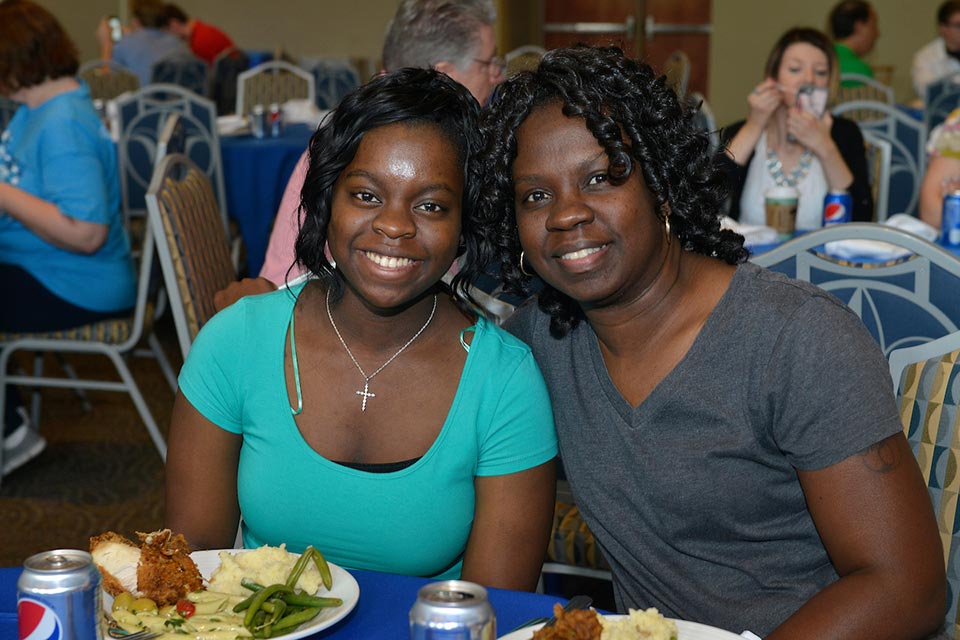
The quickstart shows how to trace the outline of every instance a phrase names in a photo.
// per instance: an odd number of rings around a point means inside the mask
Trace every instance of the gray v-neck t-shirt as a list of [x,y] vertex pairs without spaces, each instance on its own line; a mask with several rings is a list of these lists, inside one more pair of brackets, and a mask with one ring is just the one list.
[[629,405],[608,375],[595,333],[585,320],[562,340],[549,336],[549,318],[530,300],[507,321],[506,328],[531,345],[551,395],[562,458],[577,504],[612,568],[618,609],[656,607],[667,616],[714,625],[736,632],[749,629],[764,636],[837,577],[805,504],[796,469],[812,470],[832,465],[902,429],[884,356],[857,316],[823,290],[749,264],[739,265],[732,282],[683,359],[636,408]]

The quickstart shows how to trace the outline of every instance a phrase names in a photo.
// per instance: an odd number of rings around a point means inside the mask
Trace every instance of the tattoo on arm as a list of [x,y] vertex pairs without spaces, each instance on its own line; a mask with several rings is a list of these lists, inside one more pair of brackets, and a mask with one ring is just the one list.
[[865,467],[875,473],[884,474],[891,472],[899,465],[901,456],[892,439],[896,436],[891,436],[866,448],[859,453]]

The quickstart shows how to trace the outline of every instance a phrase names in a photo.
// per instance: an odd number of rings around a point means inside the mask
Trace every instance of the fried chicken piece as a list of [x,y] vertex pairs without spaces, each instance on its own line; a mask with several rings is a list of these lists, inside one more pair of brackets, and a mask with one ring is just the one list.
[[144,596],[154,600],[158,606],[174,604],[188,593],[202,589],[203,579],[198,568],[189,555],[191,550],[182,534],[173,534],[169,528],[149,533],[136,532],[141,540],[141,556],[137,571],[137,580],[138,588]]
[[94,561],[101,573],[103,590],[114,596],[125,591],[137,594],[137,574],[136,569],[140,559],[141,551],[138,545],[121,535],[112,531],[90,538],[90,550]]
[[558,602],[554,607],[554,615],[557,619],[556,624],[550,627],[545,627],[535,632],[532,640],[599,640],[603,628],[594,609],[574,610],[566,613]]

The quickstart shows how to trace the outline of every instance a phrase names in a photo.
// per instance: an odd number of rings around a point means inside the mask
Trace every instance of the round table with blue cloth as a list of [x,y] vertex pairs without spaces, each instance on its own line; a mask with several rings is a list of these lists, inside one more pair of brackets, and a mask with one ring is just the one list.
[[288,181],[298,160],[307,146],[315,127],[304,124],[292,124],[284,127],[279,137],[266,137],[258,139],[250,135],[236,136],[221,136],[220,141],[228,212],[238,225],[246,247],[247,257],[247,271],[250,276],[257,276],[263,263],[273,221]]

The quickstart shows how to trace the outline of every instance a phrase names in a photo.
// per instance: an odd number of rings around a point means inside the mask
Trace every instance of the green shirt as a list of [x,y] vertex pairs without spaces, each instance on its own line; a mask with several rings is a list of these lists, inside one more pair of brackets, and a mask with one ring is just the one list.
[[[836,42],[834,45],[838,61],[839,70],[841,74],[849,74],[847,73],[859,74],[873,79],[874,73],[871,67],[855,54],[850,48],[843,44]],[[841,87],[853,88],[862,86],[862,83],[851,81],[841,81]]]

